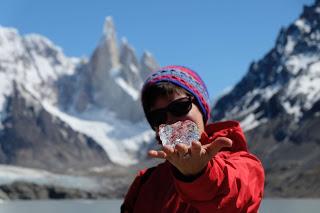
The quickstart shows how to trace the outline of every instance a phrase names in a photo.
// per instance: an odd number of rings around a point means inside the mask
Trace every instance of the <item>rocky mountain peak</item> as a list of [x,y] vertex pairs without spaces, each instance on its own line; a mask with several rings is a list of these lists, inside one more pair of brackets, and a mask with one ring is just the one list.
[[103,37],[106,39],[116,39],[116,33],[113,21],[113,18],[110,16],[109,16],[105,18],[105,20],[103,28]]
[[119,59],[119,53],[117,41],[116,31],[111,17],[106,17],[103,29],[103,33],[99,43],[97,47],[93,53],[91,57],[91,64],[93,72],[93,77],[94,81],[101,81],[101,78],[104,79],[103,76],[106,71],[117,68],[120,66]]
[[150,73],[150,71],[153,71],[159,68],[160,68],[158,64],[155,59],[150,52],[146,51],[145,50],[140,61],[141,67],[141,75],[143,80],[145,80]]
[[13,55],[18,54],[22,51],[22,48],[19,48],[19,47],[18,43],[21,42],[19,35],[18,37],[18,32],[16,29],[12,28],[7,28],[0,26],[0,56],[2,60],[10,60],[10,59],[9,55]]
[[246,134],[250,150],[262,160],[266,173],[266,196],[289,197],[312,196],[319,195],[319,179],[313,177],[319,177],[319,165],[320,155],[319,148],[320,135],[318,130],[320,125],[320,37],[320,1],[316,0],[312,6],[305,6],[301,16],[287,27],[283,27],[280,31],[274,47],[261,59],[252,63],[244,77],[234,86],[232,90],[219,98],[212,109],[213,121],[228,119],[239,120]]
[[129,44],[127,39],[126,38],[122,38],[121,40],[120,55],[120,60],[121,64],[127,66],[131,64],[139,68],[139,65],[134,48]]
[[121,42],[120,51],[120,60],[122,67],[121,71],[121,75],[124,79],[131,86],[138,91],[140,90],[142,84],[142,80],[140,70],[140,65],[138,60],[134,49],[128,42],[126,38],[122,38]]
[[299,121],[303,116],[304,112],[309,110],[312,106],[320,97],[320,87],[319,89],[320,81],[319,75],[320,69],[319,65],[320,57],[320,25],[320,16],[318,12],[318,2],[314,5],[305,7],[301,16],[286,28],[282,28],[277,38],[275,46],[260,60],[251,64],[246,75],[235,86],[231,91],[219,99],[214,106],[213,115],[214,120],[234,118],[233,119],[241,120],[246,129],[251,129],[257,126],[280,113],[285,113],[293,116],[295,121]]
[[[82,113],[91,108],[97,108],[110,110],[117,114],[119,118],[135,122],[143,120],[143,114],[139,99],[139,93],[142,83],[142,73],[149,72],[156,66],[156,62],[147,67],[143,65],[143,72],[140,63],[136,55],[134,48],[130,45],[126,39],[122,39],[119,47],[117,42],[116,31],[111,17],[107,17],[104,26],[103,35],[97,47],[94,51],[89,61],[78,66],[78,71],[75,75],[78,77],[66,77],[75,79],[71,85],[67,79],[62,81],[61,91],[70,91],[71,98],[66,99],[62,98],[60,103],[64,106],[74,105],[75,110]],[[71,94],[76,90],[74,95]],[[129,110],[127,106],[131,106]]]
[[310,6],[305,6],[303,12],[299,18],[292,24],[287,28],[286,33],[287,36],[285,49],[287,54],[295,54],[304,53],[307,51],[311,53],[315,53],[319,52],[320,48],[320,7],[317,3]]
[[[98,166],[105,163],[109,164],[116,163],[127,165],[137,162],[140,156],[138,152],[140,146],[151,141],[146,123],[143,123],[143,113],[139,97],[139,92],[142,82],[142,73],[149,72],[154,69],[157,63],[145,63],[143,59],[139,60],[132,46],[123,40],[118,46],[116,31],[111,17],[106,17],[101,38],[89,59],[70,58],[65,56],[62,49],[47,38],[36,34],[20,35],[17,29],[0,27],[0,162],[54,170],[59,169],[63,171],[67,169],[85,168],[89,166]],[[50,149],[50,154],[39,155],[33,154],[39,152],[47,153]],[[83,159],[90,160],[82,163]]]

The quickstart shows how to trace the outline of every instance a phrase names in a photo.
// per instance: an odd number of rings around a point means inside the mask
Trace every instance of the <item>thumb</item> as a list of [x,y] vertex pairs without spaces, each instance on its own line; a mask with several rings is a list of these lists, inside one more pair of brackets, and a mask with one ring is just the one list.
[[208,154],[212,157],[223,148],[226,147],[231,147],[233,143],[231,139],[224,137],[218,137],[218,138],[214,140],[214,141],[207,145],[206,149]]

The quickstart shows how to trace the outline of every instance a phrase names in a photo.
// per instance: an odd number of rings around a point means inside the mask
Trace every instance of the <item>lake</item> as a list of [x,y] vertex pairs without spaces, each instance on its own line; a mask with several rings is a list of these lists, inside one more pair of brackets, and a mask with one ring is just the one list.
[[[43,201],[1,201],[0,206],[0,213],[66,213],[70,213],[74,212],[81,213],[116,213],[120,212],[119,208],[122,201],[120,200],[54,200],[48,200]],[[320,199],[265,199],[262,204],[259,213],[279,213],[277,212],[286,213],[309,213],[320,212]]]

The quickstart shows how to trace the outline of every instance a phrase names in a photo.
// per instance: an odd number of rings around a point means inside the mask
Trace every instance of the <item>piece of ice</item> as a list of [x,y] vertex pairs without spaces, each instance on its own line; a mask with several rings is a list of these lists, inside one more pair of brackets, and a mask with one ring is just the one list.
[[179,121],[173,124],[169,125],[164,124],[160,125],[159,130],[159,135],[162,142],[162,145],[165,145],[170,146],[174,148],[178,143],[182,143],[188,146],[191,146],[192,141],[198,141],[200,138],[199,134],[199,130],[196,124],[189,120],[185,120],[187,121]]

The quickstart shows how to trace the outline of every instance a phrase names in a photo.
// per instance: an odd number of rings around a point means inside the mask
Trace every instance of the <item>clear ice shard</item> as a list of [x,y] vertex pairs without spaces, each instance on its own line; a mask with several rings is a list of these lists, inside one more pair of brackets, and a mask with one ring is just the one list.
[[169,125],[164,124],[160,125],[159,130],[159,135],[162,142],[162,145],[165,145],[170,146],[174,148],[178,143],[182,143],[188,146],[191,146],[192,141],[198,141],[200,138],[199,130],[197,126],[193,121],[187,120],[185,121],[179,121],[173,124]]

